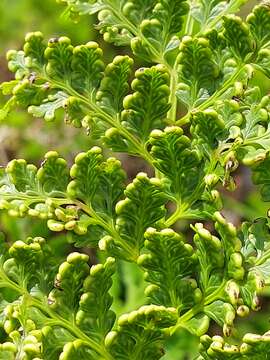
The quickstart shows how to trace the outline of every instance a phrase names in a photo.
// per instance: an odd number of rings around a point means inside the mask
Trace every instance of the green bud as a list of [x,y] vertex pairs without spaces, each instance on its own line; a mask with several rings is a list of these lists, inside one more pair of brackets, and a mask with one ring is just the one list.
[[0,210],[7,210],[10,206],[9,202],[3,199],[1,199],[0,202]]
[[[142,254],[144,255],[140,255],[137,260],[138,265],[141,266],[146,266],[149,262],[150,261],[151,263],[152,256],[149,254]],[[147,244],[147,241],[146,242]]]
[[262,122],[267,122],[268,120],[268,111],[265,109],[263,108],[259,110],[259,117]]
[[268,95],[264,96],[261,100],[260,105],[262,108],[266,108],[270,103],[270,96]]
[[57,208],[58,209],[54,209],[56,210],[54,211],[57,218],[61,221],[65,222],[66,220],[66,216],[65,212],[61,209]]
[[82,262],[82,261],[87,263],[89,259],[89,257],[88,255],[76,252],[72,252],[74,253],[69,254],[66,261],[70,264],[76,264]]
[[96,264],[98,265],[93,265],[90,270],[91,277],[92,276],[96,276],[96,274],[97,274],[101,271],[103,270],[103,265],[101,264]]
[[6,320],[4,323],[4,329],[7,334],[9,334],[16,328],[16,324],[17,324],[15,320]]
[[215,174],[207,174],[204,178],[204,180],[206,184],[206,185],[211,186],[217,185],[215,184],[219,181],[219,177]]
[[56,232],[60,232],[64,230],[65,228],[64,224],[51,219],[47,221],[47,225],[50,230]]
[[230,273],[233,279],[238,280],[243,280],[243,279],[245,275],[245,269],[243,268],[238,268],[240,269],[236,269]]
[[105,346],[108,347],[112,346],[114,343],[117,337],[118,333],[115,331],[110,331],[105,338]]
[[108,235],[106,236],[105,236],[99,241],[98,246],[99,244],[99,249],[103,251],[105,251],[111,247],[113,245],[114,241],[112,237]]
[[221,210],[223,207],[222,199],[218,190],[212,190],[211,193],[212,201],[213,201],[215,205],[218,210]]
[[[128,323],[129,315],[130,314],[124,314],[120,316],[118,320],[118,322],[119,326],[123,326]],[[136,311],[135,312],[136,314]]]
[[230,138],[233,139],[237,139],[235,138],[241,137],[241,131],[240,127],[236,126],[232,126],[230,129]]
[[18,210],[14,209],[9,209],[8,211],[8,215],[12,217],[20,217],[20,214]]
[[242,96],[243,94],[244,89],[243,84],[242,82],[238,81],[237,80],[234,84],[234,95],[237,96]]
[[258,296],[254,296],[253,301],[252,299],[252,304],[251,306],[252,310],[257,311],[259,311],[261,308],[261,302]]
[[65,229],[69,231],[74,229],[75,228],[77,223],[76,222],[75,220],[72,220],[68,222],[65,224]]
[[267,152],[266,151],[262,149],[258,149],[255,153],[253,153],[250,155],[245,156],[242,161],[244,165],[248,166],[252,166],[257,164],[265,160],[267,156]]
[[[215,350],[221,350],[223,348],[223,344],[221,342],[217,341],[213,341],[213,343],[211,345],[211,350],[217,351]],[[214,355],[214,352],[213,353]]]
[[223,332],[224,336],[229,337],[231,336],[232,332],[232,327],[230,325],[224,324],[223,327]]
[[231,309],[233,308],[231,307],[226,311],[225,320],[226,324],[229,325],[233,325],[233,324],[235,317],[235,311]]
[[157,285],[151,284],[152,285],[148,285],[145,290],[145,292],[144,290],[146,296],[149,296],[147,297],[154,295],[152,294],[159,290],[159,287]]
[[83,235],[87,233],[88,230],[86,226],[78,224],[77,222],[76,225],[74,227],[74,232],[79,235]]
[[243,342],[248,342],[246,343],[252,344],[257,343],[257,342],[262,340],[262,336],[261,336],[257,334],[248,333],[246,334],[245,334],[243,338]]
[[3,351],[11,352],[15,353],[17,352],[17,348],[15,344],[10,342],[6,342],[2,344],[1,343],[1,347]]
[[243,257],[241,253],[237,252],[236,252],[232,254],[230,258],[230,262],[232,266],[234,266],[238,268],[242,267],[243,261]]
[[203,296],[202,292],[198,287],[196,290],[195,288],[194,295],[194,300],[196,304],[200,303],[202,300]]
[[232,305],[236,305],[240,294],[240,289],[238,285],[232,280],[230,280],[229,282],[228,280],[225,290],[229,298]]
[[244,305],[242,305],[238,307],[237,310],[237,315],[241,317],[245,317],[249,315],[250,310],[248,306]]
[[32,356],[40,354],[40,348],[38,344],[29,344],[31,343],[24,345],[23,347],[23,351],[28,354]]

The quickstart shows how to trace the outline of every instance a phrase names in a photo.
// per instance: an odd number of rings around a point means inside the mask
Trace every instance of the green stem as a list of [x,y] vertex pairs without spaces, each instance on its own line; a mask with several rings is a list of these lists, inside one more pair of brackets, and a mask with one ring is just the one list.
[[[202,218],[204,214],[201,211],[200,214],[199,214],[192,210],[191,209],[192,204],[198,199],[199,199],[201,195],[205,188],[205,184],[202,178],[201,177],[201,181],[199,181],[197,186],[192,193],[192,195],[188,200],[188,202],[181,202],[181,198],[176,198],[174,199],[177,205],[175,212],[166,220],[165,225],[165,226],[169,227],[171,226],[177,221],[181,219],[193,220],[197,220]],[[217,161],[216,160],[214,156],[211,164],[207,170],[208,173],[211,173],[211,171],[215,166]],[[198,176],[200,176],[199,173]]]
[[[153,61],[157,63],[163,64],[167,69],[170,74],[171,81],[170,90],[170,98],[169,100],[172,106],[168,113],[168,117],[169,121],[174,123],[176,118],[177,110],[177,99],[175,95],[178,80],[177,73],[176,69],[178,64],[175,61],[175,65],[172,69],[164,57],[162,53],[158,52],[156,48],[152,44],[141,32],[138,26],[133,25],[129,20],[129,19],[124,16],[119,8],[115,8],[111,2],[108,7],[114,14],[117,18],[118,17],[128,30],[135,36],[143,39],[143,41],[147,46],[150,50],[154,57]],[[193,24],[194,23],[190,24],[192,29]],[[152,160],[151,163],[152,166]],[[146,159],[148,162],[147,158]]]
[[67,198],[63,199],[46,197],[47,196],[39,196],[35,197],[19,193],[13,194],[1,194],[1,199],[8,200],[18,199],[30,202],[28,204],[41,203],[39,202],[45,203],[49,199],[55,204],[59,206],[64,205],[74,205],[81,209],[85,213],[95,220],[98,225],[99,225],[113,237],[115,241],[121,244],[121,246],[127,253],[130,261],[136,262],[139,254],[122,239],[117,231],[114,226],[110,222],[105,220],[94,211],[91,206],[85,204],[78,200],[74,200]]
[[55,204],[59,206],[66,205],[70,205],[74,204],[74,201],[70,199],[64,198],[54,198],[43,196],[34,196],[23,194],[18,192],[18,193],[11,194],[9,193],[1,193],[1,199],[8,200],[13,200],[18,199],[28,201],[32,204],[41,202],[44,203],[49,199]]
[[75,324],[71,324],[70,322],[54,312],[50,309],[48,305],[46,305],[39,300],[35,299],[36,298],[31,298],[32,302],[32,305],[39,309],[44,313],[48,315],[52,320],[51,324],[59,325],[60,326],[66,329],[72,334],[73,334],[78,338],[82,340],[91,348],[104,357],[104,359],[111,360],[113,360],[112,356],[104,349],[104,347],[89,337],[78,328]]
[[187,35],[191,36],[193,32],[194,20],[194,19],[191,14],[191,11],[188,12],[188,13],[185,29],[185,33],[184,35],[188,36]]
[[117,119],[111,118],[108,114],[103,111],[97,106],[95,104],[94,108],[96,112],[100,112],[100,113],[104,120],[112,126],[116,128],[119,132],[123,134],[126,139],[130,141],[136,150],[138,154],[139,155],[143,158],[152,166],[153,166],[153,159],[149,152],[148,152],[143,144],[139,142],[139,140],[130,133],[126,128],[121,125]]
[[217,16],[213,18],[213,20],[206,23],[201,29],[197,36],[199,36],[203,34],[208,30],[206,29],[212,29],[221,21],[224,16],[233,12],[236,12],[238,9],[239,8],[247,2],[250,0],[233,0],[235,1],[231,1],[228,7]]
[[129,260],[133,262],[136,262],[139,255],[139,254],[136,253],[135,249],[129,246],[121,237],[113,225],[108,221],[106,221],[101,217],[89,206],[84,204],[79,201],[75,200],[74,203],[75,204],[87,214],[92,218],[95,219],[98,224],[112,236],[116,243],[120,243],[122,248],[126,251],[129,256]]
[[234,83],[242,72],[245,65],[242,65],[242,66],[238,68],[230,78],[226,81],[222,87],[222,88],[217,91],[210,97],[204,102],[196,108],[191,110],[184,116],[175,123],[179,126],[182,126],[188,123],[189,123],[191,113],[197,111],[202,111],[212,106]]
[[185,205],[184,207],[177,203],[177,207],[174,213],[166,220],[165,225],[165,226],[169,228],[170,227],[177,221],[182,218],[183,214],[184,214],[187,207]]
[[170,68],[170,80],[171,78],[170,85],[170,93],[169,102],[171,105],[171,107],[167,115],[168,120],[170,124],[174,124],[176,120],[177,112],[177,105],[178,101],[177,99],[176,92],[178,81],[178,75],[177,71],[178,61],[176,60],[173,68]]
[[263,264],[269,259],[270,255],[270,249],[266,251],[262,257],[257,260],[259,261],[256,261],[256,266],[259,266]]
[[224,279],[219,288],[218,288],[212,293],[205,298],[204,306],[208,305],[214,302],[214,301],[222,299],[222,295],[224,291],[225,286],[227,282],[227,279]]
[[223,294],[225,286],[227,281],[223,279],[223,281],[219,287],[212,293],[206,297],[205,298],[203,303],[201,304],[196,305],[191,309],[186,312],[186,313],[179,317],[177,324],[170,329],[170,335],[172,335],[179,329],[186,326],[185,325],[186,323],[198,314],[202,312],[203,312],[204,307],[214,302],[223,298]]
[[142,38],[144,43],[148,44],[147,45],[150,49],[155,58],[154,60],[158,63],[164,63],[164,60],[162,54],[161,54],[157,51],[155,47],[153,47],[151,43],[141,32],[139,26],[135,26],[134,24],[130,22],[128,18],[123,15],[120,8],[115,8],[112,3],[106,6],[114,13],[114,15],[120,19],[123,24],[135,37]]
[[24,288],[22,288],[17,284],[8,278],[4,271],[0,267],[0,277],[3,281],[0,281],[0,287],[4,287],[9,288],[14,290],[20,294],[26,297],[30,300],[28,306],[32,305],[41,310],[45,314],[46,314],[50,317],[52,321],[48,320],[53,324],[58,325],[68,330],[72,334],[78,338],[83,340],[87,345],[101,355],[107,360],[113,360],[112,356],[98,343],[90,338],[84,333],[74,324],[71,325],[68,320],[65,319],[51,310],[48,305],[46,305],[41,301],[31,296],[31,294]]
[[[53,81],[53,84],[56,88],[60,88],[71,95],[79,99],[88,108],[93,111],[101,117],[105,122],[111,126],[116,128],[133,146],[137,153],[145,159],[149,164],[153,166],[153,159],[143,144],[124,127],[122,125],[117,118],[112,117],[95,104],[91,99],[84,96],[79,93],[71,87],[62,83],[57,81]],[[47,79],[48,82],[52,82],[50,79]]]

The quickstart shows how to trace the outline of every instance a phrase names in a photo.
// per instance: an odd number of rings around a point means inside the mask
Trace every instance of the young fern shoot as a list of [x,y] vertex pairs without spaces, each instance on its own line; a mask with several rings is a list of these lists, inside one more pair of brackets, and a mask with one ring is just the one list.
[[[65,112],[65,122],[86,131],[97,146],[77,155],[72,166],[55,151],[48,151],[39,168],[21,159],[12,160],[0,173],[0,209],[15,217],[43,218],[52,232],[69,233],[75,248],[93,248],[100,263],[90,266],[89,257],[81,252],[73,252],[59,264],[52,245],[39,236],[16,241],[9,247],[2,241],[0,268],[1,300],[1,331],[0,359],[49,360],[149,360],[166,359],[166,342],[181,328],[200,338],[197,360],[266,360],[270,351],[270,328],[267,334],[246,334],[240,344],[233,344],[234,320],[260,309],[260,295],[270,282],[270,235],[268,217],[234,226],[223,215],[222,188],[235,191],[234,171],[240,166],[250,168],[254,184],[259,185],[263,201],[270,202],[270,98],[261,86],[254,84],[258,74],[270,79],[270,1],[261,1],[244,20],[235,14],[247,0],[189,0],[58,0],[66,6],[66,14],[77,20],[84,15],[96,16],[98,30],[106,41],[117,47],[129,47],[129,55],[117,55],[110,63],[106,62],[99,44],[92,41],[75,47],[68,37],[51,38],[47,43],[40,32],[27,33],[22,51],[10,50],[7,55],[9,70],[14,73],[14,79],[1,84],[1,92],[9,98],[0,112],[1,123],[19,106],[35,116],[52,122],[58,112]],[[119,265],[129,263],[145,275],[145,303],[126,314],[116,309],[113,289],[119,279],[115,274]],[[149,167],[154,177],[141,171],[127,186],[127,175],[117,157],[106,157],[103,148],[141,158]],[[177,224],[183,220],[189,222],[193,233],[192,241],[177,230]],[[210,321],[220,327],[224,336],[208,336]]]

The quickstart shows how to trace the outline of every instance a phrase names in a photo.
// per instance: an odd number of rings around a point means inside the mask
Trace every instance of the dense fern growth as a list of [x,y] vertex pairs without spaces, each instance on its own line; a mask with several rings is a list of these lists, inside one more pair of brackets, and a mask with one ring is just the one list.
[[[1,293],[1,332],[0,359],[49,360],[156,360],[164,357],[167,340],[182,327],[200,338],[197,359],[267,360],[270,352],[270,334],[246,334],[238,345],[231,338],[235,319],[260,309],[259,295],[270,282],[270,235],[267,217],[235,227],[223,215],[222,189],[235,190],[234,172],[239,166],[251,168],[253,183],[260,186],[263,201],[270,201],[270,96],[265,94],[263,87],[255,86],[253,79],[260,75],[270,78],[270,2],[266,0],[255,7],[245,20],[235,15],[246,0],[191,0],[60,0],[66,7],[66,14],[76,21],[85,14],[96,16],[97,28],[107,42],[127,48],[130,55],[117,55],[110,64],[105,61],[99,44],[93,41],[75,47],[68,37],[51,38],[47,43],[40,32],[26,34],[24,49],[7,53],[9,70],[14,73],[14,79],[1,85],[1,92],[8,97],[6,104],[0,111],[1,122],[18,106],[36,117],[53,122],[57,112],[65,112],[65,122],[86,131],[97,146],[77,155],[71,167],[55,150],[47,153],[39,168],[21,159],[12,160],[0,173],[0,209],[12,216],[44,219],[52,232],[72,233],[71,239],[79,250],[70,254],[60,265],[47,241],[39,237],[16,241],[9,247],[1,245],[0,277]],[[145,289],[144,305],[124,315],[114,304],[113,289],[120,277],[114,275],[119,264],[132,264],[138,273],[144,273]],[[120,152],[139,157],[148,165],[149,173],[140,172],[128,185],[126,174],[117,156]],[[188,239],[178,230],[182,220],[190,222],[194,239]],[[225,337],[207,335],[210,322],[219,326]],[[92,248],[100,264],[92,265],[83,251]],[[108,149],[117,157],[107,157]]]

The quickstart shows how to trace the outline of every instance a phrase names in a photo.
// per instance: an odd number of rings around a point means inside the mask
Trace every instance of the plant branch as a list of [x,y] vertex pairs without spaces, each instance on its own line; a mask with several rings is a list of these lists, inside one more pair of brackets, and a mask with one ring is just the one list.
[[212,95],[204,102],[196,108],[195,108],[191,110],[184,116],[175,123],[179,126],[182,126],[190,122],[190,115],[194,112],[198,111],[202,111],[214,105],[215,102],[225,94],[227,90],[231,87],[238,78],[243,70],[245,66],[245,64],[244,64],[235,71],[231,76],[224,84],[221,89],[218,90]]
[[50,309],[48,305],[41,301],[35,298],[28,292],[23,288],[22,288],[17,284],[8,278],[4,271],[0,267],[0,277],[2,280],[0,283],[0,287],[5,287],[14,290],[20,294],[28,297],[26,298],[31,299],[30,303],[34,306],[39,309],[45,314],[46,314],[52,319],[54,324],[57,324],[66,329],[72,334],[76,337],[83,340],[90,348],[94,350],[108,360],[113,360],[110,354],[106,351],[104,347],[86,335],[75,325],[69,323],[69,321],[63,318],[59,315],[55,313]]
[[[133,146],[135,150],[137,150],[138,154],[144,158],[152,167],[153,165],[153,160],[151,156],[147,150],[146,150],[144,145],[126,129],[122,126],[118,119],[111,116],[104,111],[94,103],[91,99],[84,96],[79,93],[71,87],[67,85],[57,81],[53,81],[53,86],[56,88],[61,89],[65,91],[69,94],[77,98],[85,105],[91,110],[95,112],[95,114],[101,118],[108,124],[115,128],[126,138],[128,139]],[[51,82],[51,79],[47,79],[48,82]]]

